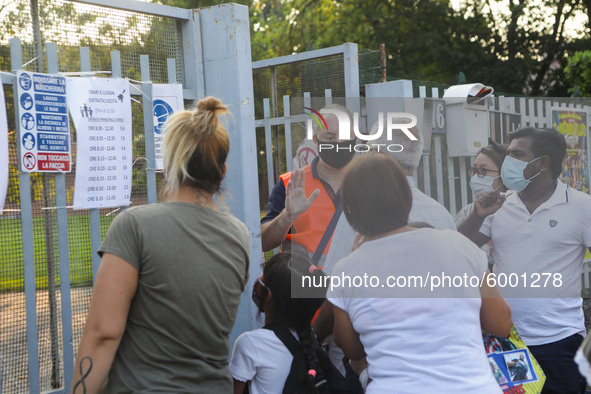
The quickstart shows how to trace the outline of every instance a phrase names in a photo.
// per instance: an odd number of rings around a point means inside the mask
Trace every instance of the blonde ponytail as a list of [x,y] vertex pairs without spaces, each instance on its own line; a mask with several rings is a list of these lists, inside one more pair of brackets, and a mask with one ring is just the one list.
[[229,137],[226,130],[220,122],[218,116],[229,112],[227,108],[219,99],[212,97],[207,97],[198,102],[195,109],[180,111],[172,115],[168,120],[165,127],[164,145],[164,165],[166,173],[165,193],[169,194],[177,191],[181,185],[186,184],[211,193],[217,192],[223,177],[225,162],[229,152]]

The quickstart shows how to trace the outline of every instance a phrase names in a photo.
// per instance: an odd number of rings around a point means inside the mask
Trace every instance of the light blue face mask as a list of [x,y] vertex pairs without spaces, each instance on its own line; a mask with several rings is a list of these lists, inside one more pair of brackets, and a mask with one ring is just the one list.
[[528,179],[525,179],[523,172],[528,165],[529,164],[539,159],[541,156],[536,158],[529,162],[519,160],[510,156],[505,157],[501,170],[501,177],[505,186],[509,189],[519,192],[523,191],[535,177],[542,173],[540,172]]

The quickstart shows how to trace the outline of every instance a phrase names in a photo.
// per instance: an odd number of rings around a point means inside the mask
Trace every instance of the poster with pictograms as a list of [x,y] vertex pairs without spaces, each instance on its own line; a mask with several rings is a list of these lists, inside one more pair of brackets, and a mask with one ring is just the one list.
[[178,83],[176,84],[154,84],[152,92],[153,100],[154,145],[155,149],[156,170],[160,170],[164,169],[162,149],[162,145],[165,131],[165,125],[170,116],[175,112],[182,110],[184,106],[182,85]]
[[20,146],[20,167],[23,172],[69,172],[71,168],[71,157],[69,124],[66,101],[66,84],[65,77],[56,75],[36,73],[18,70],[17,74],[18,114],[18,139]]

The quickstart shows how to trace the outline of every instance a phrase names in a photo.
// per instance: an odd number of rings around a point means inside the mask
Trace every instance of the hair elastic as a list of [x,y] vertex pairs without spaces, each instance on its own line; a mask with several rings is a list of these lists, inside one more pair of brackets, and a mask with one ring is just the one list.
[[500,154],[503,159],[506,157],[506,152],[505,148],[501,145],[498,144],[489,137],[488,140],[489,145],[493,148],[493,150]]
[[308,375],[310,375],[315,378],[317,373],[316,370],[312,369],[308,370]]
[[312,274],[313,274],[314,271],[318,269],[318,267],[317,266],[312,264],[312,265],[309,266],[309,273]]

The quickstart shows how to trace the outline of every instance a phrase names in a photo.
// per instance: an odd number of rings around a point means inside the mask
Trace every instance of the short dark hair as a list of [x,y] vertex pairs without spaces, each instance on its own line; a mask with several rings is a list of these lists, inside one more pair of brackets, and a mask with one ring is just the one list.
[[379,153],[359,155],[349,165],[344,176],[342,187],[343,208],[348,221],[355,230],[365,236],[382,234],[397,229],[407,224],[412,202],[412,194],[403,169],[399,163],[388,155]]
[[543,128],[525,127],[509,134],[509,142],[518,138],[529,138],[531,141],[531,147],[532,151],[536,157],[544,156],[548,156],[550,160],[550,167],[551,173],[554,178],[558,178],[562,171],[562,162],[566,154],[566,142],[564,136],[552,129],[548,128]]

